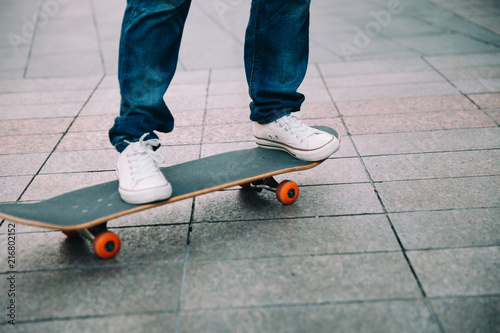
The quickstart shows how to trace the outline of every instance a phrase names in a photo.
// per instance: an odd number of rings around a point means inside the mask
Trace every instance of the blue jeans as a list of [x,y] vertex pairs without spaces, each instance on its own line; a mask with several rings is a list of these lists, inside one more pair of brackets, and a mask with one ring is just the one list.
[[[115,119],[115,123],[109,132],[110,142],[121,152],[128,144],[124,141],[135,142],[145,133],[151,133],[147,139],[158,138],[153,131],[170,132],[174,129],[174,119],[163,98],[176,70],[181,39],[191,0],[128,0],[122,26],[119,54],[119,67],[118,76],[121,94],[120,116]],[[252,0],[250,15],[245,37],[244,52],[245,70],[251,99],[250,108],[250,119],[265,125],[292,112],[299,111],[304,98],[297,90],[306,73],[309,49],[309,16],[310,0]]]

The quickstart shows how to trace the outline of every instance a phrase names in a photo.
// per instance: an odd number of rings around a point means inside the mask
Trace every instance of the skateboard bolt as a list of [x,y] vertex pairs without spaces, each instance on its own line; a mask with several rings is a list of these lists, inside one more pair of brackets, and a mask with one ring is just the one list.
[[108,252],[112,252],[113,251],[115,247],[115,243],[111,241],[107,242],[105,246],[105,250]]
[[287,193],[287,195],[289,198],[293,198],[295,195],[295,191],[294,189],[290,189]]

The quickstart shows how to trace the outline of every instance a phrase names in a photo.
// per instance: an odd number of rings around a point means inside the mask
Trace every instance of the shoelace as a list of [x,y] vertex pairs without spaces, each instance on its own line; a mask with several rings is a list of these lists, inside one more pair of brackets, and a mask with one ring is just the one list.
[[[127,153],[130,163],[132,176],[132,180],[137,184],[141,180],[148,178],[157,174],[158,170],[157,163],[164,163],[164,158],[153,150],[153,147],[158,147],[160,144],[160,140],[156,139],[152,139],[145,141],[144,140],[149,133],[145,133],[138,142],[132,145],[131,148]],[[126,141],[127,143],[131,144],[130,142]]]
[[314,129],[302,123],[298,118],[302,116],[302,113],[298,112],[294,112],[296,113],[281,118],[277,120],[278,125],[284,128],[287,133],[289,130],[291,135],[295,135],[295,138],[303,142],[306,138],[315,133]]

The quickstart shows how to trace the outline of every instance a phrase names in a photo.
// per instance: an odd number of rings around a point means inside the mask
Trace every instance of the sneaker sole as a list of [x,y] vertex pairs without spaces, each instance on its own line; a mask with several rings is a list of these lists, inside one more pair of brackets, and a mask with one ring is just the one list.
[[172,196],[172,187],[170,183],[164,186],[153,188],[145,190],[135,191],[131,191],[119,188],[119,193],[123,201],[124,201],[130,204],[145,204],[153,202],[167,200]]
[[266,149],[281,150],[286,152],[298,159],[311,162],[324,160],[336,152],[340,147],[340,143],[336,138],[331,141],[325,145],[317,149],[313,150],[309,150],[297,149],[277,142],[259,138],[256,137],[256,144],[260,147]]

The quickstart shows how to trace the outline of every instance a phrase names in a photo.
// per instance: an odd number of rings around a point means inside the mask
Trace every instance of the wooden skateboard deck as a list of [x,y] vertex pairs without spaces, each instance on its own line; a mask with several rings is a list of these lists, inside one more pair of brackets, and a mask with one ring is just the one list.
[[[161,169],[173,187],[173,195],[169,200],[140,205],[132,205],[122,201],[118,192],[118,181],[112,181],[84,188],[67,193],[36,203],[22,203],[0,204],[0,218],[15,222],[33,226],[61,230],[68,236],[80,235],[93,241],[95,253],[103,258],[111,258],[119,251],[120,241],[118,236],[106,230],[106,221],[140,211],[238,185],[258,189],[267,189],[275,191],[279,200],[286,204],[293,203],[297,197],[299,189],[295,183],[286,180],[279,185],[272,177],[276,175],[315,167],[323,162],[310,162],[298,160],[283,151],[254,148],[243,150],[233,151],[199,159]],[[340,139],[339,134],[333,129],[326,127],[317,127],[332,134]]]

